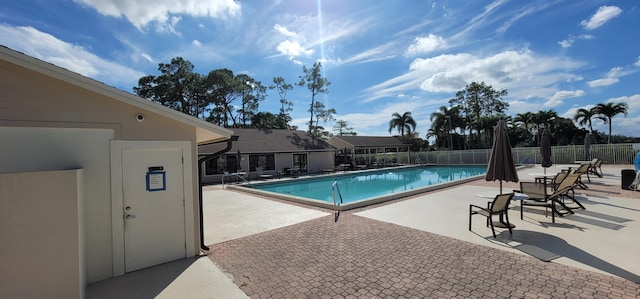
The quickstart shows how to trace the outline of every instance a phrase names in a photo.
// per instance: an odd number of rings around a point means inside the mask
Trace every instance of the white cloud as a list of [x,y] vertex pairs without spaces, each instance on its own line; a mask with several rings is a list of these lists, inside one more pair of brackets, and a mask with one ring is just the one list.
[[193,40],[192,42],[192,46],[193,45],[197,47],[201,47],[202,45],[202,43],[201,42],[197,40]]
[[[637,69],[631,68],[633,67],[615,67],[610,70],[607,74],[605,78],[593,80],[588,82],[588,86],[592,87],[608,86],[619,82],[618,78],[626,76],[633,73],[637,72]],[[639,62],[635,62],[632,66],[636,66]]]
[[564,104],[563,99],[571,98],[576,97],[580,97],[585,95],[585,92],[582,90],[562,90],[554,93],[544,105],[546,107],[557,107],[563,104]]
[[558,42],[561,46],[562,48],[566,48],[571,47],[574,41],[573,39],[566,39],[568,40],[563,40],[559,42]]
[[419,89],[429,92],[437,92],[450,93],[458,91],[471,82],[483,82],[497,89],[507,89],[510,95],[523,99],[534,97],[548,97],[557,90],[550,87],[561,81],[577,80],[578,76],[568,72],[583,65],[583,63],[560,57],[535,55],[531,50],[505,51],[486,57],[479,57],[468,53],[450,54],[445,54],[429,58],[419,58],[414,60],[409,67],[409,71],[404,74],[373,86],[365,90],[366,102],[385,97],[394,97],[398,94],[413,89]]
[[282,41],[277,44],[276,49],[280,54],[288,57],[290,61],[296,64],[301,65],[304,63],[298,59],[302,56],[307,57],[311,55],[316,51],[310,48],[305,48],[301,43],[301,41],[304,41],[304,37],[299,35],[295,32],[291,31],[285,26],[279,24],[275,24],[274,29],[279,33],[287,38],[286,40]]
[[607,103],[611,102],[612,103],[617,103],[624,102],[628,104],[628,113],[632,114],[638,111],[640,111],[640,94],[635,94],[635,95],[612,98],[611,98],[607,100]]
[[567,48],[571,47],[576,40],[589,40],[594,39],[594,36],[590,34],[582,34],[578,36],[569,35],[568,38],[562,41],[558,42],[561,46],[563,48]]
[[306,49],[302,46],[301,46],[299,42],[295,41],[294,42],[287,40],[286,40],[282,42],[277,46],[277,49],[280,53],[291,57],[291,56],[295,57],[303,55],[306,56],[310,55],[314,53],[314,49]]
[[588,82],[587,82],[590,87],[596,87],[607,86],[612,85],[620,81],[616,78],[604,78],[602,79],[593,80]]
[[273,28],[281,34],[288,37],[295,37],[298,35],[294,32],[289,31],[286,27],[279,24],[275,24]]
[[442,105],[446,105],[446,100],[425,101],[424,99],[417,99],[415,98],[404,101],[392,101],[386,102],[372,110],[374,112],[368,113],[354,113],[341,115],[337,115],[336,119],[348,120],[349,125],[360,135],[379,136],[388,136],[392,134],[397,134],[397,131],[388,132],[388,125],[393,113],[403,113],[409,110],[417,123],[416,131],[420,133],[423,139],[430,125],[429,117],[431,112],[435,110]]
[[362,63],[368,62],[379,61],[390,59],[396,57],[396,56],[390,53],[393,43],[389,43],[387,44],[363,51],[345,59],[340,61],[341,64]]
[[153,58],[148,54],[146,53],[142,53],[141,56],[146,60],[150,62],[154,62]]
[[[362,18],[342,17],[339,15],[328,14],[320,18],[316,15],[306,15],[282,14],[272,17],[278,21],[272,28],[279,34],[266,34],[261,43],[268,49],[274,49],[281,55],[288,56],[290,60],[300,64],[300,60],[304,58],[310,58],[314,61],[322,61],[330,63],[342,63],[340,58],[333,55],[336,44],[342,44],[338,41],[350,38],[355,34],[361,35],[363,31],[371,28],[371,20],[368,18]],[[322,56],[320,57],[308,57],[313,54]],[[298,48],[298,51],[291,51],[292,48]],[[299,53],[298,56],[291,56],[293,53]]]
[[595,14],[591,16],[590,20],[584,20],[580,23],[584,28],[588,30],[592,30],[597,28],[603,25],[607,22],[613,18],[617,17],[622,11],[619,7],[613,6],[602,6],[598,8]]
[[536,102],[532,101],[520,100],[516,100],[512,101],[508,101],[509,105],[509,113],[512,113],[513,115],[528,112],[532,112],[539,111],[540,109],[540,104]]
[[413,56],[421,54],[429,53],[436,50],[445,48],[447,45],[446,41],[442,37],[431,34],[427,35],[429,36],[423,37],[418,37],[414,38],[413,42],[408,48],[406,52],[407,56]]
[[110,0],[72,0],[74,1],[95,8],[100,14],[118,18],[123,16],[136,27],[140,29],[152,22],[156,22],[160,24],[165,24],[170,19],[170,15],[181,14],[200,17],[222,18],[222,17],[238,15],[241,11],[241,5],[237,2],[233,0],[142,0],[132,1]]
[[4,45],[12,49],[23,52],[27,55],[40,59],[77,73],[100,81],[131,86],[137,84],[136,80],[144,75],[144,73],[139,72],[126,66],[111,62],[95,55],[81,46],[68,43],[58,39],[51,35],[40,31],[32,27],[13,27],[0,24],[0,34],[5,40]]
[[167,22],[159,23],[156,24],[156,31],[162,33],[169,33],[174,34],[180,36],[181,34],[175,29],[177,25],[181,20],[183,18],[175,16],[172,16]]
[[582,90],[572,90],[574,91],[566,90],[556,92],[552,97],[551,95],[550,99],[555,100],[565,99],[568,98],[584,96],[586,93]]

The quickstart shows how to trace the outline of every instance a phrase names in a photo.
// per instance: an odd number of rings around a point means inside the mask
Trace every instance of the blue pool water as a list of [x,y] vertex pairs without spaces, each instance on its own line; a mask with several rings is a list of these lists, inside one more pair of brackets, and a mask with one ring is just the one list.
[[431,166],[390,168],[372,171],[357,172],[340,175],[320,176],[306,179],[255,184],[254,189],[286,195],[322,201],[333,204],[332,185],[336,181],[344,202],[345,203],[355,202],[377,197],[397,194],[438,184],[485,174],[487,165],[466,165],[464,166]]

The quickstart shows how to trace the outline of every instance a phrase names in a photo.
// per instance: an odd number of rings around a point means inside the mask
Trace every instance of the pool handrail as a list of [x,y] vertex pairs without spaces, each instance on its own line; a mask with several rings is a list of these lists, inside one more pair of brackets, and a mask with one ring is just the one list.
[[343,202],[343,199],[340,191],[339,186],[337,181],[333,181],[331,189],[332,189],[332,194],[334,202],[334,206],[336,209],[337,211],[337,208],[339,205],[336,200],[335,191],[337,190],[338,195],[340,199],[340,204],[344,203]]
[[253,184],[249,181],[243,176],[242,176],[237,173],[231,173],[227,174],[224,174],[222,177],[222,185],[224,189],[225,183],[224,181],[225,177],[235,177],[253,187]]

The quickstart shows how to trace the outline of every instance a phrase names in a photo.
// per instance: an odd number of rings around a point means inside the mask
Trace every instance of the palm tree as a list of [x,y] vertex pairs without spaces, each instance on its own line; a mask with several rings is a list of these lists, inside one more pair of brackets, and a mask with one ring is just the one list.
[[595,107],[593,107],[590,109],[581,108],[576,111],[576,115],[573,117],[574,121],[577,121],[580,126],[583,126],[588,124],[589,130],[591,132],[593,132],[592,123],[592,118],[595,117],[604,121],[606,121],[606,119],[600,116],[598,116]]
[[526,131],[529,131],[531,126],[533,123],[534,114],[531,112],[526,112],[524,113],[516,114],[515,118],[513,119],[515,123],[517,123],[521,124]]
[[602,103],[598,104],[593,108],[598,115],[602,116],[602,120],[609,125],[609,130],[608,143],[611,143],[612,129],[612,118],[617,115],[622,113],[626,118],[627,114],[628,106],[625,102],[615,104],[610,102],[602,105]]
[[492,146],[493,135],[495,127],[500,119],[500,116],[483,116],[478,119],[477,124],[479,131],[483,132],[484,142],[488,147]]
[[411,112],[406,112],[401,115],[398,113],[393,113],[392,118],[389,124],[389,134],[393,129],[397,128],[403,138],[404,138],[405,134],[405,130],[409,135],[416,127],[416,123],[411,114]]
[[459,113],[459,107],[453,107],[449,109],[445,106],[441,106],[438,111],[433,112],[430,117],[430,119],[432,122],[431,128],[435,130],[440,131],[448,132],[446,135],[448,143],[447,148],[452,149],[453,147],[453,140],[451,134],[452,129],[455,133],[455,130],[463,124]]
[[435,140],[434,145],[438,148],[444,148],[446,143],[445,141],[447,137],[446,133],[443,129],[442,127],[436,127],[428,129],[426,136],[426,140],[432,137],[435,137]]
[[542,110],[536,113],[535,113],[533,118],[533,122],[538,125],[538,128],[540,128],[540,125],[544,124],[546,127],[550,127],[554,122],[556,120],[558,116],[557,112],[556,112],[552,110]]

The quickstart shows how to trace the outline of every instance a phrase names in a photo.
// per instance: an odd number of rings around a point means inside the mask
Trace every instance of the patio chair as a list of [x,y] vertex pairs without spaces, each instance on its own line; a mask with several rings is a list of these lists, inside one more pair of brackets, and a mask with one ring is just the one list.
[[[484,215],[487,219],[487,226],[491,225],[491,228],[494,238],[497,238],[495,231],[494,226],[492,219],[492,215],[498,215],[500,218],[500,222],[507,226],[511,234],[512,232],[511,225],[508,218],[508,207],[511,200],[514,194],[512,192],[507,194],[501,194],[497,195],[492,202],[489,202],[486,208],[471,204],[469,208],[469,231],[471,231],[471,223],[473,215]],[[502,222],[506,219],[506,223]]]
[[[571,210],[579,208],[586,209],[580,202],[576,200],[574,195],[575,193],[574,189],[577,184],[577,181],[580,175],[574,174],[567,174],[565,178],[561,181],[557,187],[550,186],[556,189],[550,194],[548,194],[549,187],[546,184],[533,182],[520,182],[521,190],[515,190],[513,191],[525,194],[530,198],[522,201],[520,211],[521,219],[523,219],[524,206],[534,206],[545,207],[545,218],[547,214],[546,211],[550,208],[552,211],[552,223],[555,223],[555,214],[562,216],[575,213]],[[568,198],[579,207],[569,207],[565,201]],[[560,211],[557,206],[561,207],[563,211]]]
[[[557,191],[559,187],[562,182],[570,173],[566,171],[560,171],[562,172],[558,172],[551,182],[551,187],[553,192]],[[569,190],[572,192],[572,197],[575,196],[575,190],[573,189]],[[575,183],[574,186],[575,188]]]
[[594,174],[601,178],[603,177],[603,173],[601,169],[601,164],[602,166],[603,160],[601,159],[594,159],[590,165],[589,170],[588,168],[588,173]]

